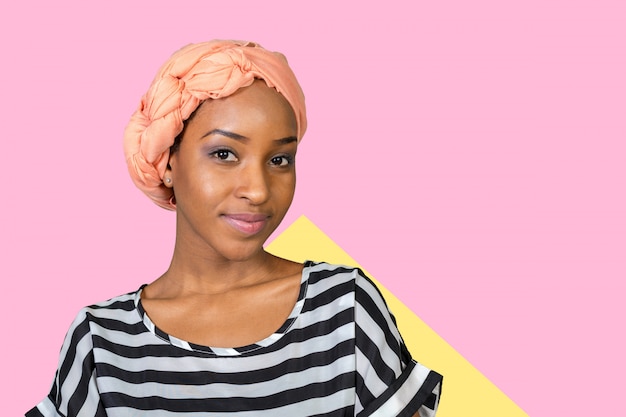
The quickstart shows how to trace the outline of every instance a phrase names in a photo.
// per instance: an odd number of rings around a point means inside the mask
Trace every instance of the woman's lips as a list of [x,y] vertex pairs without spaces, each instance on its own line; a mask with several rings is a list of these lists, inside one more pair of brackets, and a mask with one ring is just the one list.
[[235,214],[227,214],[223,215],[224,218],[229,225],[240,232],[247,235],[253,235],[259,232],[266,224],[269,216],[263,214],[241,213]]

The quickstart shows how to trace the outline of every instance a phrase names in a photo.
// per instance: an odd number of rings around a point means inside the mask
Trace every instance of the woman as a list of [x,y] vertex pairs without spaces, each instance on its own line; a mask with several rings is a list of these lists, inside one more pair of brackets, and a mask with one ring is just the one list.
[[306,128],[304,96],[284,57],[248,42],[213,41],[185,47],[173,55],[158,73],[125,131],[125,152],[133,182],[161,207],[176,210],[176,243],[170,267],[160,278],[136,291],[83,309],[71,326],[62,349],[60,363],[50,394],[26,416],[292,416],[434,416],[438,402],[442,377],[412,360],[377,288],[357,269],[308,261],[303,265],[266,253],[262,246],[284,217],[295,193],[295,153]]

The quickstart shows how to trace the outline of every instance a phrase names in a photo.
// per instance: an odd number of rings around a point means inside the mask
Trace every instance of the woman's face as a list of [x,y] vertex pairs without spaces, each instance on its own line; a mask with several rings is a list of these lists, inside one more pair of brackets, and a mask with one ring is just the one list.
[[186,125],[179,148],[171,157],[165,177],[171,179],[177,205],[177,244],[202,256],[224,260],[244,260],[261,253],[263,244],[280,223],[292,201],[295,189],[295,158],[297,146],[297,126],[293,111],[284,97],[258,79],[251,86],[240,89],[233,95],[220,99],[204,101]]

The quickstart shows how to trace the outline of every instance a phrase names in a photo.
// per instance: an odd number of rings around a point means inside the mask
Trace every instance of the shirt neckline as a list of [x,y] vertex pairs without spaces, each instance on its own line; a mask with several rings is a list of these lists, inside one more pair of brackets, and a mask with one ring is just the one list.
[[302,311],[306,297],[306,292],[308,285],[308,281],[310,274],[310,268],[315,264],[311,261],[306,261],[302,271],[301,280],[298,298],[285,322],[271,335],[255,343],[240,347],[227,348],[206,346],[192,343],[168,334],[156,326],[145,312],[141,302],[141,294],[144,287],[148,284],[143,284],[134,295],[134,305],[145,327],[157,337],[173,346],[190,351],[200,352],[217,356],[239,356],[246,353],[250,353],[270,346],[283,337],[290,329]]

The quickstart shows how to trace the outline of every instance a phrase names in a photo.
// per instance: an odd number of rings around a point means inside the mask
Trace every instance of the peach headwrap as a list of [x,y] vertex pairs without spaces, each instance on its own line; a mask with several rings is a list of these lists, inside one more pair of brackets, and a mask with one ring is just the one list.
[[280,53],[268,51],[257,44],[249,42],[224,40],[215,40],[207,42],[189,45],[178,51],[162,66],[146,94],[142,97],[139,107],[132,116],[124,134],[124,152],[131,177],[136,186],[161,207],[171,210],[175,209],[172,190],[164,186],[162,179],[168,164],[170,147],[183,128],[183,123],[205,99],[217,99],[231,95],[240,88],[251,85],[255,79],[263,79],[268,86],[274,88],[285,97],[294,111],[297,123],[297,139],[301,139],[306,129],[306,120],[304,95],[284,56]]

